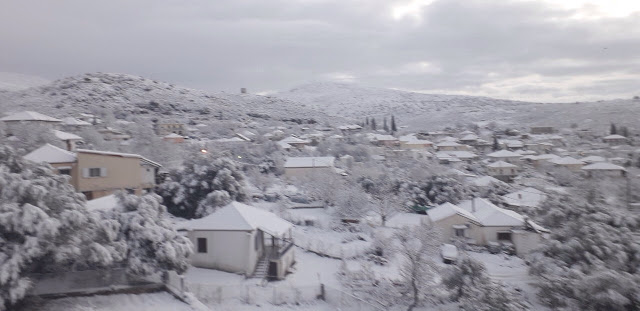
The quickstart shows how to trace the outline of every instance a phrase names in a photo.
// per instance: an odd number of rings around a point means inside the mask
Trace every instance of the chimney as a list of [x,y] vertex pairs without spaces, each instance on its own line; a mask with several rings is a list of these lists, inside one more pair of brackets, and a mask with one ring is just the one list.
[[471,202],[472,212],[473,213],[477,212],[476,211],[475,198],[472,198]]
[[522,194],[520,193],[518,193],[518,199],[522,199]]

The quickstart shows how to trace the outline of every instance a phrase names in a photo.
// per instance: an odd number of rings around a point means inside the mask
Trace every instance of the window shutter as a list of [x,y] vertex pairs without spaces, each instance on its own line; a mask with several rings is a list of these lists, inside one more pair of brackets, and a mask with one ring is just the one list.
[[89,168],[82,168],[82,177],[84,178],[88,178],[89,176]]
[[100,176],[102,177],[106,177],[107,175],[107,168],[100,168]]

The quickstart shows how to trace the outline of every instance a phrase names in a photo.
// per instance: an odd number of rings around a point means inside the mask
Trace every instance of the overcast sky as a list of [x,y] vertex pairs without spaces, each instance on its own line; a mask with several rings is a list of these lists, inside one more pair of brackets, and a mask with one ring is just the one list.
[[359,83],[365,85],[435,93],[482,95],[503,98],[537,101],[568,101],[625,98],[640,94],[640,0],[615,1],[559,0],[555,1],[489,0],[122,0],[89,1],[84,0],[0,0],[0,71],[37,75],[51,79],[89,72],[109,72],[128,73],[211,91],[236,91],[245,86],[251,92],[285,90],[307,82],[329,80]]

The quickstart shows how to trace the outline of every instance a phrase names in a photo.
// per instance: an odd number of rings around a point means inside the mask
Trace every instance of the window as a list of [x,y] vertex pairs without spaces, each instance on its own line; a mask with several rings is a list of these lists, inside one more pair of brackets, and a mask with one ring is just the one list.
[[89,168],[89,177],[99,177],[101,176],[101,172],[100,168]]
[[205,238],[197,238],[197,252],[200,253],[207,253],[207,239]]
[[498,232],[497,235],[498,240],[501,241],[511,241],[511,232]]
[[71,169],[58,169],[58,173],[62,175],[71,175]]
[[454,229],[455,231],[455,236],[458,237],[465,237],[465,229]]

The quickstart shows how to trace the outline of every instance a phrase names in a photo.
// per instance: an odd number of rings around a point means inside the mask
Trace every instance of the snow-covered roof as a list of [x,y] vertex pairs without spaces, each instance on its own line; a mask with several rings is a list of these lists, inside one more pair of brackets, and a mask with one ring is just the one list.
[[511,151],[505,150],[501,150],[494,152],[487,155],[488,157],[497,158],[519,158],[522,156],[521,155]]
[[484,226],[523,226],[525,225],[523,216],[513,211],[501,208],[482,198],[475,198],[472,200],[467,200],[459,203],[458,206],[462,209],[470,213]]
[[495,178],[490,176],[484,176],[471,180],[472,181],[470,182],[477,186],[482,187],[488,186],[492,184],[508,185],[506,183]]
[[477,156],[475,153],[467,151],[440,151],[436,153],[436,157],[440,159],[456,158],[459,159],[464,160],[476,158]]
[[406,142],[418,140],[415,134],[409,134],[401,136],[397,139],[400,140],[402,142]]
[[24,159],[34,162],[39,163],[45,162],[48,163],[72,163],[76,161],[76,155],[72,152],[59,148],[50,144],[46,144],[41,147],[35,150],[24,156]]
[[82,140],[82,137],[79,136],[74,134],[57,130],[53,130],[54,135],[59,139],[62,140]]
[[457,138],[451,136],[448,136],[441,138],[437,141],[440,142],[456,142],[457,140]]
[[593,156],[589,156],[579,159],[581,161],[587,163],[606,162],[606,160],[604,157],[592,155]]
[[535,160],[550,160],[559,158],[561,157],[555,154],[543,154],[534,157]]
[[502,161],[498,161],[488,165],[488,167],[495,168],[516,168],[519,167],[513,164]]
[[464,146],[456,142],[452,141],[444,141],[439,143],[435,146],[440,147],[453,147]]
[[292,147],[291,145],[285,142],[279,141],[275,143],[280,146],[282,148],[286,150],[291,149]]
[[164,136],[163,138],[183,138],[185,137],[175,133],[170,133],[170,134]]
[[464,136],[459,140],[468,141],[474,141],[478,139],[478,136],[474,134],[468,134]]
[[0,117],[0,121],[35,121],[56,122],[62,122],[61,120],[33,111],[23,111],[1,118]]
[[178,224],[178,229],[195,230],[212,230],[210,231],[223,230],[252,231],[258,229],[277,237],[281,237],[287,233],[293,226],[290,222],[282,219],[273,213],[258,208],[234,201],[211,214],[203,218],[188,221]]
[[94,150],[82,149],[77,149],[76,152],[79,153],[85,153],[102,155],[113,156],[123,157],[138,158],[145,162],[154,166],[160,167],[163,166],[156,162],[152,161],[137,154],[132,154],[115,152],[103,151]]
[[426,140],[420,140],[416,139],[414,140],[404,141],[402,142],[406,145],[430,145],[434,144],[430,141]]
[[395,137],[391,135],[381,134],[375,134],[373,135],[372,136],[372,140],[377,141],[396,141],[399,140]]
[[86,126],[91,125],[91,123],[71,117],[67,117],[62,119],[62,123],[66,125],[79,126]]
[[554,164],[561,165],[584,165],[585,163],[574,158],[567,156],[568,157],[557,158],[549,160],[549,162]]
[[528,187],[518,191],[502,196],[508,205],[515,206],[538,207],[540,203],[546,199],[546,194],[538,189]]
[[333,167],[335,159],[334,157],[288,157],[284,165],[285,168],[303,168],[324,167]]
[[458,206],[448,202],[447,202],[427,210],[426,212],[429,217],[431,221],[436,222],[449,217],[457,214],[470,220],[478,222],[478,221],[474,215],[466,210],[463,209]]
[[310,142],[310,141],[297,138],[298,137],[289,136],[279,141],[281,142],[289,144],[309,144]]
[[362,127],[358,125],[354,124],[350,124],[352,125],[347,125],[339,126],[338,129],[343,130],[353,130],[362,129]]
[[628,139],[624,136],[616,134],[612,134],[614,135],[610,135],[603,138],[605,140],[624,140]]
[[598,162],[582,167],[582,170],[590,171],[595,170],[609,170],[622,171],[626,171],[626,169],[625,168],[611,163],[605,162]]

